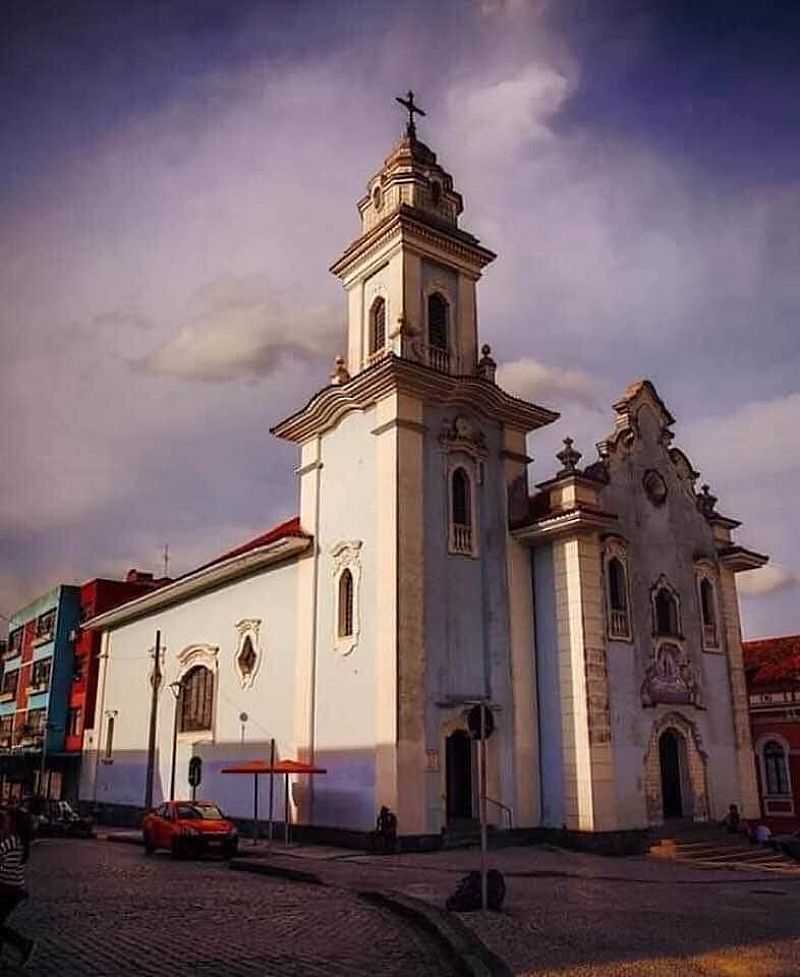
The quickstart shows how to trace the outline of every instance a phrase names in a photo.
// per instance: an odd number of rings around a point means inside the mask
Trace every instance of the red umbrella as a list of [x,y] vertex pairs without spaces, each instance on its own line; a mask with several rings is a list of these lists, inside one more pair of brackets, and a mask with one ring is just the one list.
[[[285,778],[285,844],[289,844],[289,826],[290,818],[288,778],[290,774],[326,774],[326,769],[301,761],[287,759],[271,762],[260,759],[246,762],[222,769],[221,774],[246,774],[254,776],[254,843],[257,839],[258,793],[257,787],[258,777],[265,774],[272,776],[276,774],[283,774]],[[270,801],[268,839],[272,838],[272,792],[270,792]]]

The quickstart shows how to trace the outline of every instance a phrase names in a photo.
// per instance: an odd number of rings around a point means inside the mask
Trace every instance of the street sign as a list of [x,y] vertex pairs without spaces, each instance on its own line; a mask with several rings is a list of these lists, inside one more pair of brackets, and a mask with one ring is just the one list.
[[202,759],[198,756],[194,756],[190,758],[188,773],[188,780],[189,784],[193,789],[200,785],[202,778]]
[[491,709],[485,705],[477,704],[471,707],[467,715],[467,725],[473,739],[480,740],[482,728],[481,713],[483,710],[483,727],[487,740],[494,730],[494,721]]

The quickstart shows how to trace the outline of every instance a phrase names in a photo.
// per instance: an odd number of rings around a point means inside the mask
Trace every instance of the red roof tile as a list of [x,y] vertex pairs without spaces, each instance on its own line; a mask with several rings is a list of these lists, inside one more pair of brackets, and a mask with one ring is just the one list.
[[743,642],[744,664],[749,688],[792,684],[800,684],[800,635],[785,636],[761,639]]
[[190,572],[194,573],[242,555],[285,538],[294,537],[311,539],[310,535],[302,531],[298,515],[275,526],[266,532],[208,562],[195,570]]

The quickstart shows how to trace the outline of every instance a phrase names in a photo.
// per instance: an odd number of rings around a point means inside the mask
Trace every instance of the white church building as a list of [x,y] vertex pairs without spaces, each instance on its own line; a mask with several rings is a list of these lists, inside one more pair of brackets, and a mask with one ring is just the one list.
[[555,411],[515,398],[497,386],[491,350],[478,340],[476,284],[495,255],[458,224],[463,202],[449,175],[410,125],[358,202],[362,232],[332,267],[348,295],[347,355],[338,359],[331,382],[272,432],[298,445],[299,515],[199,569],[87,623],[103,632],[95,727],[86,734],[80,798],[132,816],[144,808],[156,630],[160,635],[153,805],[169,798],[175,732],[177,797],[186,797],[189,758],[204,760],[198,797],[216,800],[232,816],[251,816],[253,780],[220,773],[225,766],[267,755],[272,738],[279,758],[313,760],[326,774],[295,779],[290,792],[293,822],[325,828],[370,832],[382,804],[397,814],[399,835],[438,837],[477,818],[477,743],[467,732],[466,713],[476,701],[490,703],[495,728],[487,743],[489,816],[494,825],[604,833],[659,826],[666,818],[719,819],[734,802],[746,816],[757,816],[758,804],[744,680],[735,573],[763,565],[767,558],[733,542],[737,522],[720,514],[687,457],[672,442],[673,417],[648,380],[633,384],[614,407],[613,430],[586,468],[569,440],[559,455],[560,471],[529,493],[527,438],[559,417]]

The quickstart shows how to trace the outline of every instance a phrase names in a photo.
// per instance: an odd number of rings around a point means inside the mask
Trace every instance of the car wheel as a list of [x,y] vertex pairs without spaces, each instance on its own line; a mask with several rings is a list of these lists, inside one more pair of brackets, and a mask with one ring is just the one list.
[[230,859],[236,857],[238,850],[238,845],[234,843],[226,846],[223,850],[223,855],[225,859]]
[[151,837],[147,834],[144,834],[144,849],[146,855],[152,855],[155,850],[155,846],[153,845]]
[[171,854],[174,859],[181,859],[185,857],[185,847],[180,838],[174,838],[171,845]]

